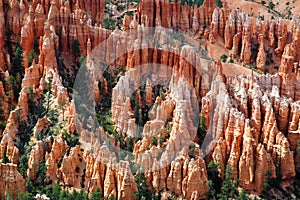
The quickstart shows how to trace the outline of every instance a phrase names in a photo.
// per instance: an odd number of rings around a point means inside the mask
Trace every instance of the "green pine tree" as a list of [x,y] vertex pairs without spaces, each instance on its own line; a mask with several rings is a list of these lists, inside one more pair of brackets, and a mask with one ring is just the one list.
[[225,179],[223,183],[223,185],[221,189],[221,193],[217,195],[218,198],[222,200],[232,199],[237,197],[238,191],[237,189],[239,181],[238,179],[233,178],[232,174],[232,170],[231,166],[227,165],[225,172]]
[[206,194],[208,199],[213,199],[215,195],[215,193],[214,184],[212,180],[209,180],[207,184],[208,184],[208,190]]
[[79,60],[79,65],[80,67],[83,63],[84,65],[84,62],[86,58],[84,54],[82,54]]
[[36,56],[34,50],[32,49],[29,54],[28,57],[28,66],[31,66]]
[[223,6],[222,2],[220,1],[222,0],[216,0],[216,3],[219,8],[222,8]]
[[17,46],[15,51],[14,56],[11,63],[11,74],[14,76],[18,75],[16,74],[18,73],[22,73],[24,72],[23,59],[23,51],[21,46]]
[[100,188],[97,188],[96,190],[92,192],[91,196],[91,200],[101,200],[102,199],[102,195],[100,191]]
[[34,192],[34,187],[30,178],[27,178],[26,185],[26,191],[28,191],[30,193]]
[[66,200],[70,199],[71,195],[69,195],[69,194],[66,190],[62,190],[59,195],[59,200]]
[[72,43],[72,52],[73,58],[76,62],[77,59],[80,55],[80,44],[78,40],[79,39],[74,39]]
[[199,8],[204,2],[204,0],[196,0],[196,3]]
[[145,174],[140,172],[136,176],[136,181],[138,188],[138,192],[135,193],[136,196],[140,199],[152,199],[153,195],[151,191],[151,190],[148,189],[147,180],[145,176]]
[[42,160],[40,162],[39,168],[36,175],[39,180],[39,185],[44,186],[46,182],[46,162],[44,158],[42,158]]
[[19,193],[17,197],[17,200],[34,200],[34,198],[32,194],[28,192],[23,192],[25,193],[21,192],[23,193]]
[[250,198],[246,190],[244,189],[242,189],[241,193],[240,191],[238,198],[237,196],[237,200],[250,200]]
[[199,126],[197,131],[197,135],[200,141],[200,145],[202,143],[205,137],[207,132],[206,119],[204,114],[203,113],[200,117],[200,119]]
[[26,177],[27,173],[28,165],[28,159],[26,154],[23,154],[19,159],[19,163],[18,167],[19,171],[22,175],[24,177]]
[[12,32],[11,31],[8,23],[7,22],[5,27],[6,31],[5,29],[6,40],[5,45],[7,49],[7,51],[10,56],[10,58],[13,58],[13,49],[11,39]]
[[60,194],[62,191],[62,190],[59,184],[57,183],[55,183],[53,187],[51,195],[49,195],[50,199],[58,199],[60,195]]
[[111,194],[108,198],[108,200],[115,200],[115,198],[113,194]]
[[48,80],[46,87],[47,97],[46,95],[47,106],[46,113],[48,113],[50,108],[50,103],[52,92],[52,87],[51,89],[52,85],[53,77],[49,77]]
[[115,30],[116,24],[116,20],[115,20],[111,18],[107,18],[103,19],[103,21],[105,29],[109,30],[113,30],[111,31]]

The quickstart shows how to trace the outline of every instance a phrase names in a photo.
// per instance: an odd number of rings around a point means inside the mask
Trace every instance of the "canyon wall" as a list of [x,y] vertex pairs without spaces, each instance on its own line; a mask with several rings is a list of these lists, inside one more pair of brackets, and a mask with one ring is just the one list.
[[5,198],[6,197],[16,199],[17,195],[21,192],[25,192],[25,181],[21,174],[17,171],[17,165],[13,164],[10,163],[6,164],[1,163],[0,168],[0,184],[1,188],[0,195],[1,198]]
[[[142,138],[133,144],[134,162],[142,164],[148,184],[153,191],[168,190],[187,199],[204,199],[208,188],[208,179],[206,165],[209,160],[220,163],[220,176],[224,178],[225,166],[230,165],[233,171],[233,176],[240,179],[240,186],[250,191],[261,193],[265,180],[265,174],[270,169],[272,173],[272,177],[276,177],[276,171],[280,171],[282,180],[292,181],[300,168],[299,157],[296,151],[300,128],[300,76],[298,64],[299,57],[298,52],[299,20],[295,18],[288,22],[279,19],[262,21],[239,11],[216,8],[215,1],[206,0],[201,7],[190,7],[185,3],[182,7],[179,2],[141,0],[136,16],[127,18],[128,32],[117,30],[112,32],[101,27],[104,16],[104,1],[57,1],[39,1],[13,0],[0,2],[0,39],[0,68],[7,78],[9,59],[4,47],[5,35],[5,20],[14,35],[20,35],[20,43],[24,51],[24,64],[26,68],[17,107],[6,116],[7,126],[1,135],[0,154],[1,160],[5,152],[12,164],[0,165],[0,173],[10,173],[16,182],[10,183],[11,175],[4,177],[2,188],[24,190],[25,182],[15,167],[19,162],[20,126],[22,122],[28,122],[30,115],[30,85],[36,97],[35,103],[49,85],[53,95],[51,102],[52,108],[61,105],[62,99],[67,101],[58,121],[63,123],[63,129],[56,135],[39,140],[37,136],[46,130],[51,120],[46,116],[37,120],[31,137],[35,143],[30,151],[27,175],[33,181],[39,168],[35,165],[45,158],[47,181],[58,181],[63,185],[91,192],[98,187],[106,199],[112,194],[118,199],[132,199],[136,198],[132,192],[139,190],[130,158],[118,161],[117,155],[120,151],[120,142],[99,127],[95,130],[84,128],[85,121],[77,121],[75,101],[71,100],[59,74],[56,57],[56,52],[59,46],[63,53],[70,52],[73,40],[78,38],[81,53],[87,54],[87,65],[92,75],[91,86],[88,90],[97,101],[103,93],[97,86],[99,82],[107,83],[104,93],[108,93],[107,82],[100,73],[97,62],[103,60],[115,68],[125,66],[126,72],[112,90],[112,122],[118,135],[126,138],[135,137],[137,124],[134,117],[130,97],[130,88],[134,88],[141,94],[139,87],[145,79],[137,79],[143,75],[160,75],[148,79],[145,93],[147,106],[154,102],[149,119],[142,128]],[[171,31],[156,29],[153,33],[146,28],[155,26],[176,29],[201,36],[210,43],[221,41],[230,52],[233,59],[238,59],[245,64],[256,63],[258,69],[263,70],[266,59],[266,47],[270,47],[273,55],[281,59],[278,74],[272,75],[260,75],[252,70],[252,74],[235,76],[223,73],[223,64],[205,59],[198,50],[186,41],[182,42],[179,37],[170,41]],[[206,117],[207,135],[201,148],[198,144],[197,127],[201,115]],[[160,80],[164,83],[169,81],[168,91],[163,93],[163,98],[153,96],[152,88],[155,84],[155,80]],[[26,59],[34,45],[35,38],[39,41],[39,62],[28,66]],[[69,149],[64,137],[65,131],[71,135],[75,135],[75,128],[80,135],[81,146],[75,146]],[[7,90],[1,81],[0,93],[4,107],[8,107]],[[118,149],[112,150],[107,141],[103,142],[100,138],[108,138]],[[159,146],[152,143],[152,136],[164,140]],[[172,129],[168,136],[166,122],[169,118]],[[189,155],[190,145],[195,145],[195,155]],[[2,8],[4,4],[8,7],[6,19]],[[257,43],[259,48],[252,50],[252,44]],[[140,66],[151,62],[150,67],[142,68]],[[229,69],[235,70],[234,65],[228,64]],[[165,147],[165,151],[159,153],[160,147]],[[91,122],[96,119],[88,116]],[[1,198],[7,194],[0,193]],[[154,39],[149,41],[149,35]],[[208,155],[205,161],[203,155]],[[138,94],[137,99],[143,98]]]

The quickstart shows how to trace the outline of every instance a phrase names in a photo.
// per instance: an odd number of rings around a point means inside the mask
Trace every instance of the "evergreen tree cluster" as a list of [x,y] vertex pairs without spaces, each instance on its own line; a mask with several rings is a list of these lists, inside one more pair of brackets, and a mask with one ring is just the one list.
[[155,195],[152,192],[148,187],[147,182],[147,180],[144,173],[141,172],[135,175],[137,176],[135,177],[138,188],[138,192],[135,193],[139,200],[150,200],[155,199]]
[[219,172],[220,164],[218,163],[214,163],[212,160],[208,165],[208,175],[209,179],[208,184],[209,191],[208,189],[207,195],[208,199],[215,199],[226,200],[230,199],[245,200],[250,200],[249,196],[246,190],[243,189],[240,193],[238,190],[239,179],[233,178],[231,166],[227,165],[226,168],[225,173],[225,177],[223,181],[222,180],[219,176]]
[[[143,127],[146,122],[149,121],[149,112],[153,106],[154,103],[152,102],[150,106],[147,106],[146,103],[146,83],[145,83],[139,88],[142,104],[143,105],[139,105],[137,93],[137,91],[132,95],[131,100],[131,106],[134,111],[134,116],[136,120],[137,125]],[[164,99],[164,94],[166,91],[164,87],[158,84],[159,85],[154,86],[153,89],[153,94],[154,98],[158,97],[159,96],[163,101]]]
[[30,52],[28,56],[28,66],[31,66],[33,63],[34,61],[37,65],[39,58],[40,51],[39,48],[39,42],[37,38],[35,38],[34,41],[34,46],[32,50]]
[[[48,186],[46,187],[40,187],[36,190],[34,192],[30,192],[28,191],[23,193],[19,193],[17,199],[20,200],[34,200],[36,194],[44,194],[52,200],[101,200],[103,199],[103,195],[101,193],[99,188],[98,188],[89,195],[85,192],[82,190],[78,192],[79,191],[73,190],[74,191],[70,192],[67,190],[63,190],[61,186],[60,185],[56,183],[53,187]],[[115,198],[112,195],[112,200]]]
[[239,194],[237,189],[239,181],[238,179],[233,178],[232,173],[232,169],[228,164],[225,171],[225,177],[222,188],[221,189],[221,193],[216,196],[221,200],[224,200],[237,198],[238,194]]
[[112,31],[115,30],[116,26],[116,20],[115,20],[112,18],[106,18],[104,19],[103,20],[103,21],[105,29],[112,30]]
[[22,88],[21,89],[22,80],[24,76],[25,71],[23,63],[23,50],[20,44],[18,36],[16,39],[17,39],[15,46],[15,51],[13,47],[13,42],[11,41],[11,37],[12,33],[10,29],[8,24],[6,24],[6,37],[5,46],[9,55],[10,55],[10,61],[9,72],[10,76],[6,79],[5,83],[11,86],[12,90],[10,91],[9,91],[11,94],[8,94],[8,96],[12,97],[12,93],[13,93],[14,97],[14,100],[18,100],[19,94]]
[[190,6],[198,5],[196,6],[200,7],[204,2],[204,0],[180,0],[180,4],[183,5],[186,3]]

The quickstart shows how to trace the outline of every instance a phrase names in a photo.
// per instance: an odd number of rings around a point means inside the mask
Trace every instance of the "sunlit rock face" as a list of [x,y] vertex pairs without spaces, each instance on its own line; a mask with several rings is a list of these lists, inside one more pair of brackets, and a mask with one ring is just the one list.
[[[16,199],[18,194],[25,191],[29,181],[35,186],[42,183],[49,186],[58,183],[61,187],[85,192],[90,194],[99,188],[104,200],[112,196],[116,199],[140,199],[137,195],[144,186],[153,194],[160,195],[165,199],[174,195],[184,199],[206,199],[209,190],[210,170],[207,165],[212,161],[218,164],[218,177],[224,180],[226,167],[230,166],[233,178],[239,179],[239,186],[253,195],[262,194],[267,178],[275,178],[285,186],[294,187],[298,180],[297,175],[300,171],[300,158],[297,152],[300,128],[300,83],[299,62],[300,32],[299,19],[294,16],[291,20],[282,18],[266,19],[243,12],[244,8],[230,9],[226,1],[221,9],[214,0],[205,0],[202,5],[191,5],[187,2],[160,0],[141,0],[139,4],[118,2],[114,4],[103,0],[78,1],[42,0],[0,0],[0,161],[0,200],[9,195]],[[12,77],[13,71],[17,69],[14,51],[18,45],[22,48],[23,68],[18,77]],[[222,62],[218,60],[223,54],[227,56]],[[24,167],[24,158],[28,159]],[[145,179],[141,182],[141,173]]]

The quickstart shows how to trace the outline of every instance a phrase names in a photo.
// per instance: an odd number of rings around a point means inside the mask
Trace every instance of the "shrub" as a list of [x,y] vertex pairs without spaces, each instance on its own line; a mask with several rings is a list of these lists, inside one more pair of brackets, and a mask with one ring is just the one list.
[[195,147],[193,144],[189,149],[189,155],[191,158],[195,158]]
[[223,6],[222,2],[220,1],[222,0],[216,0],[216,3],[219,8],[222,8]]
[[275,4],[271,1],[270,1],[267,7],[272,10],[275,8]]
[[108,200],[115,200],[115,198],[113,194],[111,194],[108,198]]
[[79,66],[83,66],[82,65],[84,62],[86,58],[84,54],[82,54],[79,60]]
[[171,193],[167,198],[167,200],[178,200],[179,199],[177,195],[173,192],[172,191],[172,195]]
[[227,62],[226,61],[228,57],[228,56],[224,54],[220,56],[220,60],[223,62]]
[[171,126],[169,121],[168,120],[166,127],[166,132],[167,136],[170,136],[170,134],[172,130],[172,126]]
[[73,147],[75,147],[78,143],[79,145],[79,137],[75,135],[73,136],[72,136],[65,131],[63,135],[63,138],[67,143],[70,148]]
[[3,129],[5,129],[7,124],[5,123],[7,122],[0,122],[0,132],[3,131],[5,130]]
[[106,18],[104,19],[103,20],[103,21],[105,29],[112,30],[112,31],[115,30],[116,24],[116,20],[115,20],[111,18]]
[[35,199],[33,195],[31,193],[27,192],[20,192],[22,193],[18,193],[17,199],[20,200],[34,200]]
[[208,169],[210,169],[216,173],[218,176],[219,171],[218,173],[218,169],[220,165],[219,163],[215,163],[214,161],[210,161],[208,165]]
[[158,142],[156,136],[152,136],[151,138],[151,142],[153,146],[154,145],[157,146]]
[[237,200],[250,200],[249,196],[246,190],[244,189],[242,189],[241,193],[240,191],[238,198],[237,196]]
[[197,0],[196,3],[199,8],[204,2],[204,0]]

